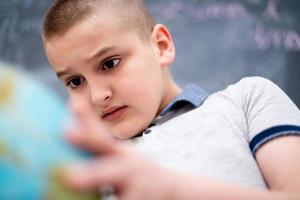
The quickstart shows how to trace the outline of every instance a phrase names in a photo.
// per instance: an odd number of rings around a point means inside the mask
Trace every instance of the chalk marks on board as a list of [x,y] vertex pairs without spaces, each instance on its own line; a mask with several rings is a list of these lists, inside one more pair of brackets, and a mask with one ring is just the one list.
[[269,0],[266,8],[264,12],[263,11],[263,16],[267,19],[277,21],[281,21],[281,17],[278,12],[278,0]]
[[[255,42],[258,49],[264,50],[268,50],[272,48],[278,50],[283,48],[287,50],[295,51],[299,51],[300,49],[300,37],[298,33],[296,31],[292,30],[278,29],[272,28],[268,28],[262,24],[258,23],[254,32],[253,33],[253,37]],[[282,18],[278,11],[278,6],[279,0],[269,0],[266,8],[264,12],[263,13],[263,17],[270,21],[279,22],[283,19]]]
[[264,50],[275,49],[277,50],[284,49],[292,51],[300,51],[300,37],[298,33],[296,31],[292,30],[276,29],[272,28],[268,28],[265,26],[261,24],[257,24],[255,29],[252,34],[254,40],[257,48],[260,50]]
[[[47,8],[51,2],[51,0],[10,0],[8,1],[0,1],[0,59],[7,62],[12,62],[18,65],[25,66],[29,68],[34,68],[45,64],[46,63],[44,54],[42,48],[42,42],[40,36],[42,17]],[[33,57],[32,52],[36,52]],[[29,48],[32,51],[28,51]]]
[[235,21],[240,21],[245,23],[254,24],[249,30],[248,33],[250,35],[252,46],[257,50],[265,51],[268,50],[277,50],[300,51],[300,35],[296,30],[285,28],[282,16],[278,8],[279,4],[287,3],[279,0],[270,0],[266,1],[263,10],[261,14],[254,13],[247,7],[246,2],[229,1],[225,2],[220,2],[216,1],[208,3],[202,2],[200,1],[194,4],[189,1],[179,0],[175,1],[167,2],[167,6],[166,4],[159,3],[151,5],[151,10],[155,13],[160,15],[168,20],[172,20],[179,16],[186,16],[197,21],[198,23],[215,20]]
[[203,21],[213,19],[233,19],[248,18],[249,14],[247,10],[243,4],[239,2],[231,2],[223,3],[217,2],[209,3],[205,4],[200,2],[195,5],[191,4],[190,2],[181,0],[172,1],[167,5],[159,3],[151,5],[153,12],[161,15],[169,20],[171,20],[181,13],[186,14],[187,16],[197,20],[198,21]]

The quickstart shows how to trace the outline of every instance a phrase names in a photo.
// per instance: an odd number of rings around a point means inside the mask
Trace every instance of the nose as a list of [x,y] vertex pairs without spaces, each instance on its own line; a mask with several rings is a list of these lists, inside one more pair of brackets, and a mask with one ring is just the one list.
[[104,106],[108,103],[112,96],[112,91],[110,87],[109,86],[101,85],[99,83],[97,84],[90,84],[89,88],[90,98],[91,101],[93,105],[98,106]]

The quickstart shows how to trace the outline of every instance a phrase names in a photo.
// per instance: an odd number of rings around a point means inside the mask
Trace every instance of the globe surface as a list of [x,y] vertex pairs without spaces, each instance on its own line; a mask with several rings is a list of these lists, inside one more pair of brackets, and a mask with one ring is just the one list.
[[66,187],[61,180],[61,174],[62,166],[67,163],[83,159],[88,159],[88,155],[74,148],[63,139],[63,128],[66,121],[70,120],[71,116],[63,102],[56,96],[54,92],[33,79],[30,75],[14,70],[10,69],[11,67],[0,65],[0,199],[6,200],[21,199],[31,200],[52,199],[58,200],[95,199],[101,199],[96,193],[79,193]]

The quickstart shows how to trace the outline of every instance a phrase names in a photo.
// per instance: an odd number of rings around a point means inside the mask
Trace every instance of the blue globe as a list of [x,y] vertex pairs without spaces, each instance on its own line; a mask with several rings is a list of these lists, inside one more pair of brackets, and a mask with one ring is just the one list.
[[72,190],[66,187],[61,180],[61,171],[64,164],[82,159],[88,159],[88,155],[74,148],[63,140],[63,125],[71,116],[63,102],[48,88],[33,80],[32,77],[19,71],[13,70],[11,66],[5,67],[0,64],[0,200],[9,200],[20,199],[29,200],[54,199],[52,200],[100,199],[99,195],[95,193],[80,193]]

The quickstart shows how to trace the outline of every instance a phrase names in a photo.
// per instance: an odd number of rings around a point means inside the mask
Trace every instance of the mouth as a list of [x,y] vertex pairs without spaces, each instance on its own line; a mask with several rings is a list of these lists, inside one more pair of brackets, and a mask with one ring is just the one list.
[[121,117],[126,111],[128,107],[126,106],[122,106],[118,107],[113,107],[109,109],[103,113],[102,118],[109,121],[115,120],[121,118]]

